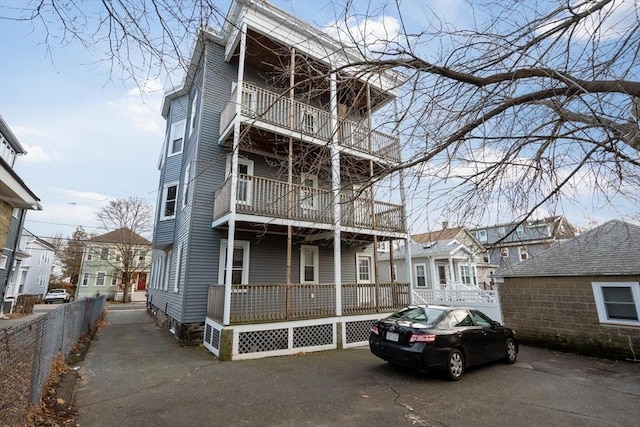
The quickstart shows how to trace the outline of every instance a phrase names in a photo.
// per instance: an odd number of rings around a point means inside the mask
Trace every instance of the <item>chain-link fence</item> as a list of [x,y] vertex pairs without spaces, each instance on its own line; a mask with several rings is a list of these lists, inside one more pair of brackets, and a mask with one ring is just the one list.
[[64,359],[68,356],[82,335],[88,333],[105,310],[106,296],[100,296],[95,298],[83,299],[70,304],[64,304],[60,307],[27,323],[8,329],[0,330],[0,425],[24,425],[30,406],[40,404],[45,385],[51,372],[53,362],[60,354]]

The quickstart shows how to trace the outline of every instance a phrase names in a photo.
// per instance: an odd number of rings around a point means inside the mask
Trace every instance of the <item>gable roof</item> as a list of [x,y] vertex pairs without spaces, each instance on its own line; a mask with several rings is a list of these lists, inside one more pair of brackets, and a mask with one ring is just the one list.
[[414,241],[418,243],[433,242],[441,240],[447,240],[454,239],[465,227],[455,227],[453,228],[447,228],[431,232],[423,233],[419,234],[411,235],[411,237]]
[[640,226],[631,224],[618,220],[612,220],[579,236],[548,249],[535,257],[497,271],[495,276],[508,277],[578,276],[627,275],[640,275]]
[[[473,252],[465,245],[454,239],[449,239],[428,243],[414,243],[410,244],[411,258],[420,258],[438,256],[454,256],[458,253],[462,252],[466,256],[471,256]],[[401,246],[393,251],[393,255],[394,259],[404,259],[405,255],[405,247]],[[390,254],[386,253],[379,256],[379,260],[387,260],[390,258]]]
[[122,227],[113,231],[88,239],[87,242],[98,243],[126,244],[141,245],[152,245],[149,241],[126,227]]
[[489,246],[498,242],[502,245],[515,244],[519,244],[527,242],[550,241],[560,241],[572,238],[579,234],[579,230],[568,222],[565,216],[560,215],[537,219],[532,219],[525,221],[518,227],[519,221],[513,222],[505,223],[471,229],[470,231],[473,235],[481,231],[486,231],[486,237],[485,246]]

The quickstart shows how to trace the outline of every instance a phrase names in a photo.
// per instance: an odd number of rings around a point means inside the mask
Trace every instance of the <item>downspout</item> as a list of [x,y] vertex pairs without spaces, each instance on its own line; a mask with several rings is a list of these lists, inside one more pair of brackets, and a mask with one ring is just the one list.
[[239,146],[240,144],[242,88],[243,84],[246,49],[246,39],[247,25],[243,22],[240,34],[240,49],[238,69],[238,79],[236,87],[236,98],[235,113],[234,132],[231,167],[230,210],[228,224],[228,234],[225,279],[225,292],[223,322],[225,326],[230,324],[230,319],[232,280],[233,257],[235,242],[235,231],[236,213],[238,157]]

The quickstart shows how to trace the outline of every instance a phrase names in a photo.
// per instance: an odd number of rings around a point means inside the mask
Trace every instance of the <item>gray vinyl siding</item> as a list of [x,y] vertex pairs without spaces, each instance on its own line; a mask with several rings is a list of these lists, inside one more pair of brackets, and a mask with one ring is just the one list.
[[15,240],[18,239],[21,233],[23,222],[23,218],[26,214],[25,209],[18,209],[18,216],[10,218],[8,230],[4,248],[2,248],[2,255],[7,256],[7,264],[5,269],[0,269],[0,291],[7,285],[9,273],[15,265],[14,253],[20,243]]
[[224,61],[224,47],[213,43],[208,43],[205,49],[204,73],[199,75],[205,80],[200,86],[200,96],[207,102],[201,102],[200,122],[198,126],[197,144],[190,146],[190,157],[197,158],[197,162],[192,161],[192,175],[197,177],[192,186],[192,204],[189,224],[189,228],[180,229],[180,239],[185,241],[189,237],[184,269],[185,273],[185,298],[181,321],[185,323],[204,322],[206,311],[209,284],[217,284],[219,262],[220,240],[228,238],[225,230],[213,230],[211,226],[213,218],[213,197],[217,188],[223,183],[228,150],[218,144],[220,115],[231,93],[231,83],[237,80],[237,67]]

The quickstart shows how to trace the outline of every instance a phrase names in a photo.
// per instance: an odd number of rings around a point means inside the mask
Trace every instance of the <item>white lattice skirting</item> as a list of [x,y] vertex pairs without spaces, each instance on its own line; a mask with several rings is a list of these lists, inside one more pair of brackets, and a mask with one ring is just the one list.
[[[373,322],[390,314],[378,313],[380,314],[329,318],[263,324],[224,326],[214,320],[207,318],[205,323],[204,346],[217,356],[220,356],[222,333],[223,329],[233,330],[232,360],[251,359],[336,349],[338,348],[338,342],[342,342],[342,348],[354,347],[368,344],[370,328]],[[338,340],[339,335],[342,339]]]

